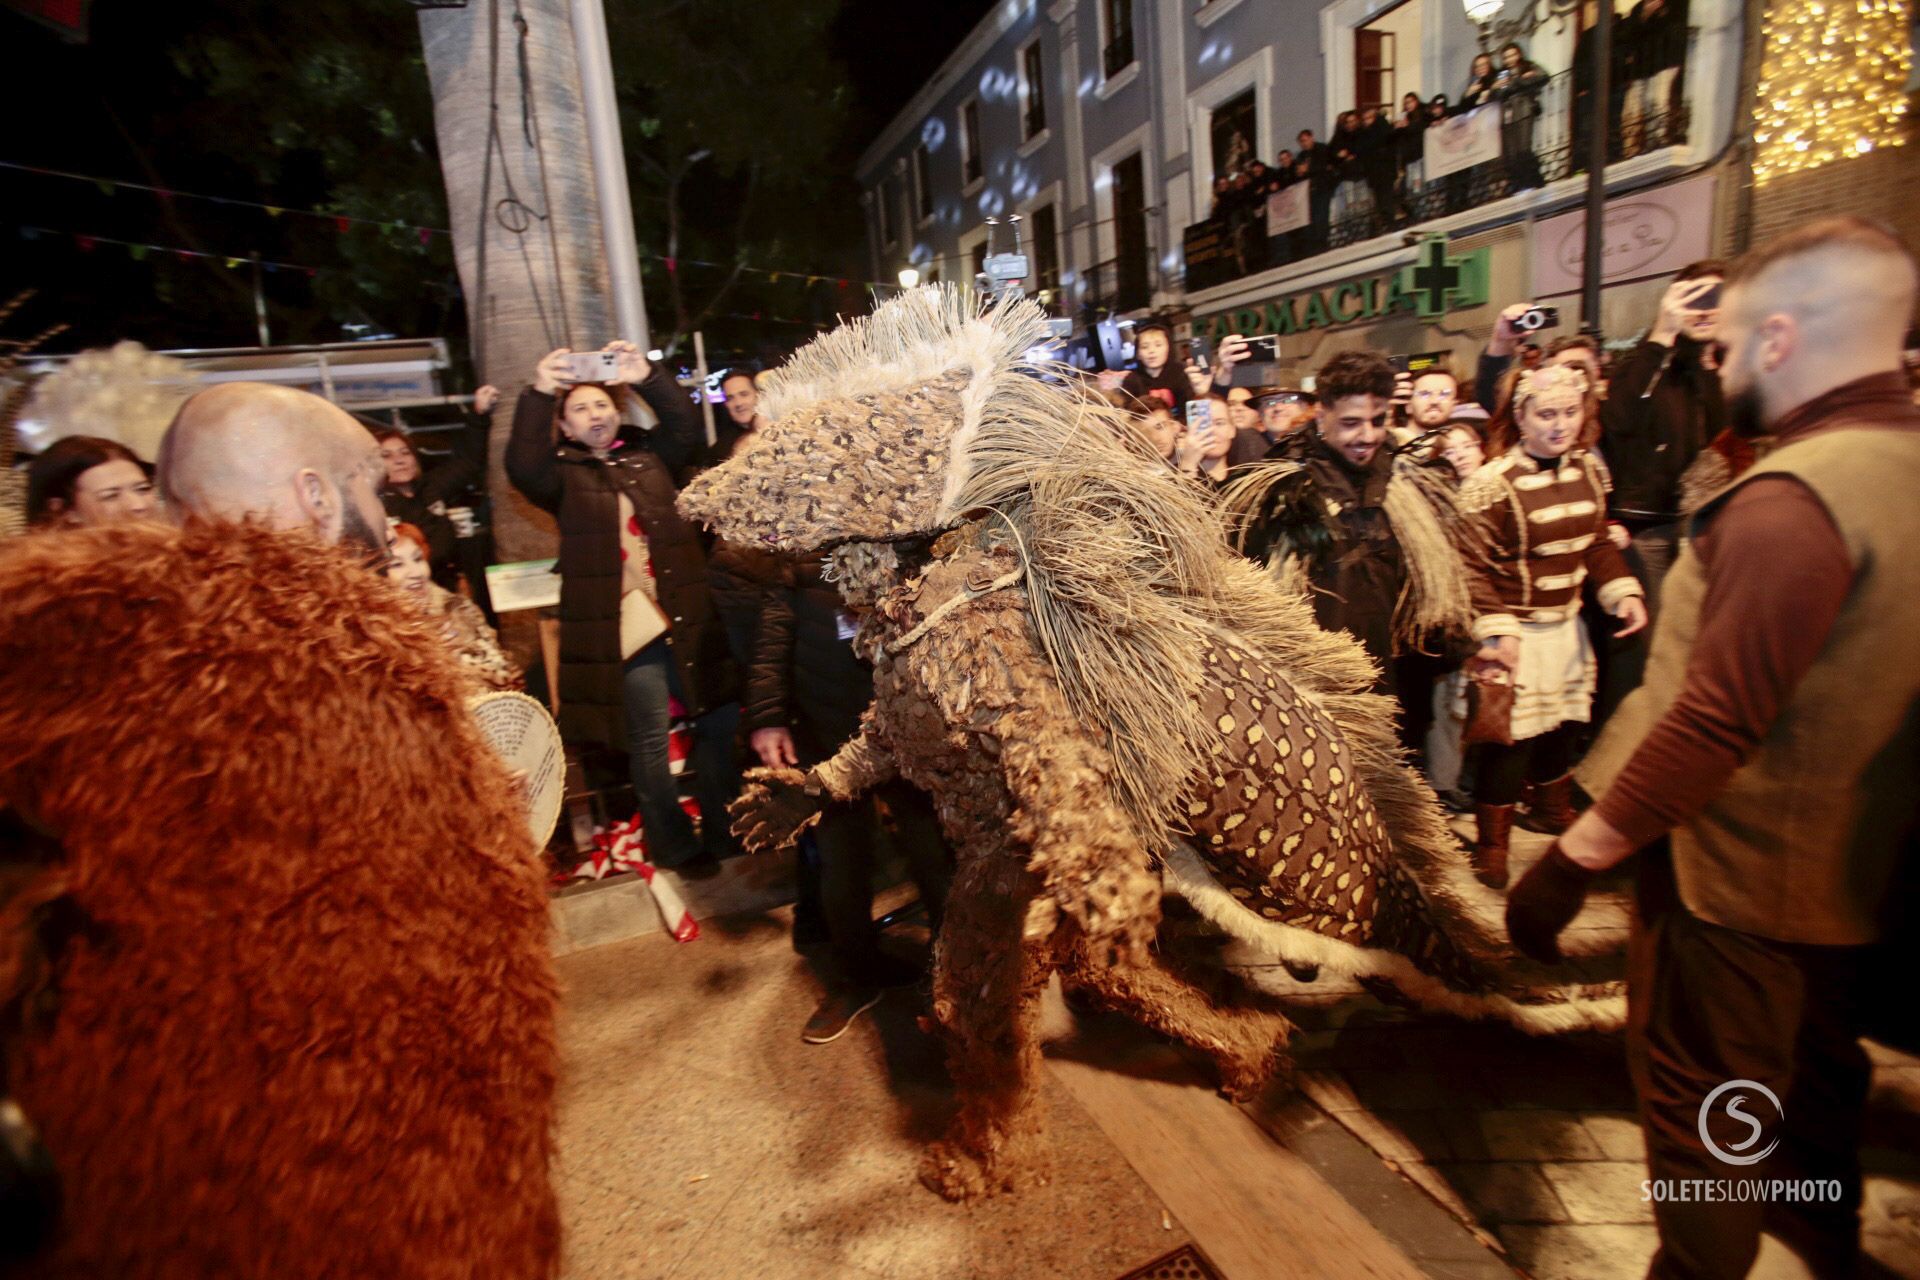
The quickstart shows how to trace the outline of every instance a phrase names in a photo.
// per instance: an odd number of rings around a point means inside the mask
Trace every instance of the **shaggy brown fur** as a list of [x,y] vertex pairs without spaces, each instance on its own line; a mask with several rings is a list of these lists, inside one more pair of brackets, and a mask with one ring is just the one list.
[[[8,1081],[58,1161],[67,1201],[61,1237],[34,1274],[67,1277],[547,1277],[556,1264],[559,1225],[549,1175],[556,994],[541,873],[503,773],[463,709],[461,676],[418,615],[381,580],[310,539],[248,527],[121,527],[22,538],[0,556],[0,795],[58,837],[64,857],[37,885],[61,884],[85,925],[52,959],[52,1017],[7,1029]],[[0,939],[15,960],[23,938]]]

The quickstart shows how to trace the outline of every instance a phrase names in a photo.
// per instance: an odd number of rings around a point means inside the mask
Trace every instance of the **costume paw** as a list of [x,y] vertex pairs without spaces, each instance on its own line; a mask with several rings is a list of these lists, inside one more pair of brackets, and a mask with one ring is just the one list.
[[923,1184],[951,1202],[967,1202],[1048,1182],[1047,1147],[1037,1136],[1017,1144],[1018,1152],[1006,1146],[985,1157],[949,1139],[931,1144],[922,1159],[920,1177]]
[[804,830],[818,821],[827,802],[823,790],[818,794],[811,793],[809,775],[793,768],[772,769],[761,768],[748,771],[739,797],[729,808],[732,832],[752,854],[775,852],[790,847]]

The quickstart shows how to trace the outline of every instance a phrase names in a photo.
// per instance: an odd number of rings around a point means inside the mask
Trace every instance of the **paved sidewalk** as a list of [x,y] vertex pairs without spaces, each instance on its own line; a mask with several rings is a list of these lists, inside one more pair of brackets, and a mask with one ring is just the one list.
[[[1514,1264],[1539,1280],[1600,1280],[1643,1276],[1656,1244],[1651,1205],[1640,1200],[1645,1156],[1620,1035],[1531,1038],[1506,1027],[1413,1015],[1386,1008],[1360,993],[1325,990],[1321,1026],[1295,1041],[1301,1089],[1394,1167],[1461,1218],[1495,1238]],[[1877,1067],[1867,1138],[1866,1246],[1871,1255],[1898,1275],[1920,1277],[1920,1061],[1870,1045]],[[1769,1239],[1752,1273],[1755,1280],[1795,1280],[1809,1274],[1796,1257]],[[1516,867],[1526,866],[1544,850],[1546,838],[1516,832]]]

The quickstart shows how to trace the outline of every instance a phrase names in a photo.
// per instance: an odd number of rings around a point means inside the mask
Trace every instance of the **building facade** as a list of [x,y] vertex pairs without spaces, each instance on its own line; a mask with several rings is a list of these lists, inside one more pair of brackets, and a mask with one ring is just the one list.
[[[1668,5],[1675,64],[1662,79],[1635,86],[1631,64],[1622,64],[1608,111],[1593,105],[1580,69],[1596,0],[1512,0],[1478,27],[1460,0],[1005,0],[991,11],[859,161],[876,280],[912,265],[924,279],[971,281],[987,252],[1011,247],[1005,217],[1018,213],[1030,280],[1057,314],[1079,320],[1160,312],[1191,323],[1194,332],[1280,332],[1284,357],[1308,366],[1347,346],[1476,353],[1503,304],[1537,296],[1561,307],[1563,332],[1580,324],[1578,286],[1586,132],[1598,124],[1613,138],[1603,328],[1617,338],[1642,329],[1677,259],[1726,251],[1746,184],[1729,178],[1743,152],[1731,144],[1746,124],[1741,89],[1749,20],[1741,0],[1615,0],[1618,30]],[[1327,143],[1341,114],[1358,106],[1464,93],[1477,54],[1517,42],[1542,77],[1523,136],[1537,166],[1529,177],[1506,161],[1483,165],[1372,213],[1360,180],[1341,189],[1317,235],[1265,236],[1267,213],[1243,208],[1237,224],[1216,214],[1217,181],[1294,148],[1301,129]],[[1508,149],[1516,139],[1504,115],[1493,122]],[[1669,109],[1656,129],[1652,85]],[[1219,254],[1223,240],[1255,251]]]

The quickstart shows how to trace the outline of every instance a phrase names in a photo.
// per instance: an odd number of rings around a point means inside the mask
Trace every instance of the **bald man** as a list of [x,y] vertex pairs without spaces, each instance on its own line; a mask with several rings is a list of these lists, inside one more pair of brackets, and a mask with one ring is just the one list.
[[296,389],[260,383],[230,382],[199,391],[183,404],[160,444],[156,477],[169,506],[184,514],[226,520],[257,519],[277,528],[313,528],[326,542],[354,544],[384,558],[390,541],[378,487],[385,470],[374,437],[352,417],[326,399]]
[[[1630,1054],[1646,1137],[1661,1248],[1649,1274],[1664,1277],[1744,1277],[1765,1224],[1824,1277],[1854,1275],[1860,1262],[1858,1141],[1870,1070],[1857,1041],[1867,1018],[1885,1015],[1864,989],[1886,969],[1873,948],[1908,936],[1894,925],[1920,767],[1920,414],[1909,401],[1900,350],[1917,297],[1915,259],[1880,226],[1852,218],[1815,221],[1753,252],[1729,278],[1717,333],[1726,353],[1720,370],[1734,427],[1777,436],[1777,449],[1692,517],[1689,545],[1671,571],[1644,684],[1627,700],[1583,767],[1581,780],[1600,799],[1511,891],[1507,920],[1517,945],[1548,958],[1595,875],[1670,833],[1671,854],[1642,858],[1630,960]],[[1777,1182],[1804,1179],[1830,1198],[1779,1204]]]

